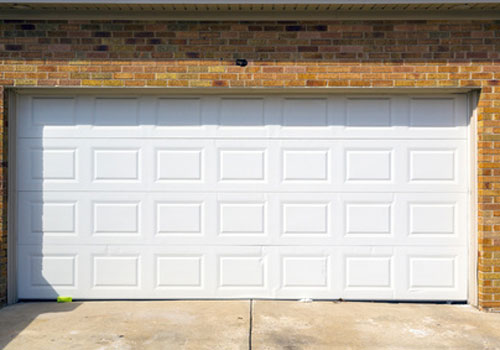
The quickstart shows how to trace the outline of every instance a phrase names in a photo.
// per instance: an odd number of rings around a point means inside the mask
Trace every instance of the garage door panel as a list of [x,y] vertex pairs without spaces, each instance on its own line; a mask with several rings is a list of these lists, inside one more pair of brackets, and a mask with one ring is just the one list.
[[256,98],[235,97],[231,98],[223,98],[219,100],[219,110],[218,117],[215,124],[220,128],[245,127],[254,127],[258,128],[266,126],[265,111],[265,102],[263,98],[256,97]]
[[413,128],[417,127],[432,128],[436,127],[441,128],[453,128],[467,125],[466,115],[461,112],[466,106],[466,99],[464,94],[460,96],[414,96],[410,98],[409,119],[409,126]]
[[341,244],[360,245],[366,244],[379,245],[391,245],[396,243],[398,234],[402,231],[402,223],[396,214],[398,206],[398,199],[396,195],[389,193],[380,193],[376,194],[344,194],[340,196],[340,201],[336,217],[338,221],[339,235],[339,240]]
[[217,180],[219,183],[234,182],[260,182],[265,183],[269,181],[268,178],[269,166],[268,164],[266,148],[242,147],[236,147],[220,147],[218,150],[218,173]]
[[330,139],[335,137],[335,112],[336,104],[335,100],[327,97],[291,97],[282,98],[277,100],[279,111],[279,120],[274,120],[273,137],[280,138],[305,138],[318,139],[325,138]]
[[96,182],[106,181],[107,182],[141,182],[141,150],[138,148],[123,147],[117,148],[106,147],[106,148],[91,148],[91,151],[93,161],[92,163],[93,169],[91,181]]
[[24,277],[18,279],[18,298],[46,298],[53,299],[60,295],[74,295],[80,292],[82,285],[81,276],[83,276],[81,256],[85,254],[79,248],[68,246],[63,252],[59,247],[55,247],[36,245],[22,245],[18,247],[18,271],[19,275]]
[[467,259],[466,248],[462,247],[413,247],[409,248],[401,248],[400,253],[404,258],[401,262],[402,266],[405,270],[402,274],[404,283],[402,287],[399,291],[397,297],[401,299],[409,299],[426,300],[439,299],[444,300],[448,299],[465,300],[467,297],[467,274],[463,273],[467,268]]
[[335,238],[339,245],[358,245],[369,244],[374,245],[413,246],[430,244],[434,246],[460,246],[466,244],[467,236],[467,211],[466,204],[467,194],[436,193],[432,194],[412,193],[387,193],[367,194],[352,193],[339,195],[338,209],[334,214]]
[[308,194],[290,193],[283,193],[279,194],[275,194],[271,197],[275,203],[275,212],[271,214],[276,220],[276,234],[273,236],[275,244],[284,246],[291,245],[303,246],[310,245],[331,245],[338,240],[335,225],[335,215],[338,208],[338,197],[333,194],[312,193]]
[[450,246],[466,246],[468,242],[467,239],[468,221],[467,194],[445,194],[441,193],[427,194],[416,193],[401,196],[402,207],[405,211],[400,214],[406,225],[406,237],[407,245],[422,245],[426,244]]
[[19,252],[24,257],[19,263],[19,270],[26,278],[19,280],[20,298],[54,298],[58,295],[71,295],[75,298],[148,298],[253,297],[257,295],[266,298],[296,298],[395,299],[406,300],[447,299],[464,300],[466,296],[466,276],[459,273],[465,268],[466,254],[463,248],[400,247],[340,246],[291,247],[281,246],[259,247],[169,246],[115,246],[111,249],[104,246],[45,246],[21,246]]
[[203,125],[202,120],[202,100],[199,98],[193,97],[195,98],[166,98],[152,99],[155,103],[154,107],[155,109],[155,124],[158,128],[173,127],[177,127],[181,128],[186,127],[200,127]]
[[48,145],[43,145],[40,139],[22,141],[18,147],[18,152],[25,156],[19,158],[18,165],[19,174],[16,185],[19,190],[40,190],[43,184],[47,184],[51,183],[53,187],[59,186],[62,188],[66,187],[69,188],[77,186],[81,179],[82,175],[79,168],[81,153],[81,147],[76,143],[53,142]]
[[338,252],[335,248],[326,246],[318,247],[290,247],[282,246],[276,247],[273,256],[276,261],[271,272],[276,275],[275,280],[279,281],[276,290],[276,297],[281,298],[307,298],[314,294],[316,298],[331,298],[331,295],[340,295],[340,285],[338,282],[338,273],[339,257]]
[[379,191],[410,192],[418,191],[465,192],[467,188],[467,174],[463,171],[467,166],[467,146],[466,141],[460,140],[447,141],[439,140],[413,140],[409,141],[397,140],[352,141],[341,142],[339,162],[334,161],[336,166],[340,163],[341,169],[341,191],[352,192],[375,192]]
[[273,159],[273,164],[277,168],[275,172],[276,177],[274,183],[278,184],[280,189],[285,190],[295,191],[306,186],[310,188],[321,188],[325,191],[335,185],[338,170],[335,162],[338,156],[338,146],[334,141],[312,140],[307,141],[303,140],[286,140],[273,142],[272,147],[277,149],[278,155],[278,159]]
[[398,194],[389,193],[363,194],[287,194],[231,193],[224,194],[202,193],[181,194],[100,192],[96,193],[63,192],[22,192],[19,197],[19,211],[25,213],[19,223],[19,239],[21,244],[71,244],[113,244],[117,243],[146,244],[153,242],[160,244],[197,244],[244,245],[267,244],[290,245],[357,245],[361,244],[407,246],[426,244],[450,246],[466,244],[466,194],[437,193],[433,194],[412,193]]
[[95,139],[90,141],[86,141],[82,147],[89,158],[90,169],[86,172],[89,178],[85,179],[89,182],[77,190],[97,190],[101,189],[114,190],[123,190],[126,188],[138,190],[144,189],[148,182],[151,173],[143,166],[150,162],[151,152],[147,144],[144,146],[140,140],[117,140]]
[[272,240],[271,232],[272,209],[268,200],[252,200],[249,198],[245,200],[241,199],[243,195],[237,200],[218,200],[217,207],[218,211],[217,220],[217,226],[215,230],[217,237],[216,241],[220,244],[250,244],[269,244]]
[[342,168],[342,177],[341,181],[349,188],[364,190],[366,188],[374,189],[378,187],[393,188],[403,183],[399,173],[396,173],[396,169],[400,167],[398,155],[405,146],[397,142],[385,141],[370,142],[362,141],[347,141],[342,143],[341,150],[341,163],[337,165]]
[[175,192],[206,191],[313,192],[411,192],[416,191],[465,192],[467,188],[467,175],[463,170],[467,165],[467,146],[464,140],[400,141],[289,141],[265,140],[229,141],[198,140],[189,142],[179,140],[121,139],[108,140],[104,139],[47,139],[43,141],[27,139],[20,142],[19,151],[27,156],[19,160],[20,177],[17,185],[19,190],[53,190],[142,191],[154,190]]
[[[151,96],[131,97],[127,96],[108,98],[93,96],[21,96],[18,105],[19,124],[18,137],[68,137],[91,138],[149,137],[198,138],[216,137],[231,138],[319,138],[336,139],[393,138],[440,139],[467,138],[468,118],[463,112],[466,108],[466,95],[439,95],[429,96],[369,96],[281,97],[236,97]],[[120,114],[122,118],[114,118],[113,114]],[[235,104],[241,107],[232,109]],[[122,108],[123,112],[117,113]]]
[[[20,251],[24,258],[19,265],[20,272],[27,277],[19,283],[20,298],[46,298],[53,299],[59,295],[70,295],[74,298],[96,299],[105,298],[123,299],[138,298],[182,298],[214,296],[215,266],[215,253],[212,248],[196,247],[120,246],[116,245],[111,249],[105,246],[87,245],[79,246],[76,251],[72,246],[48,246],[42,248],[38,246],[23,246]],[[67,283],[72,279],[74,277],[74,286]],[[61,255],[60,250],[65,250],[65,255]],[[73,266],[79,269],[73,272]],[[42,254],[44,260],[40,261]]]
[[466,271],[466,250],[461,247],[440,247],[419,246],[415,247],[397,247],[393,248],[385,247],[376,248],[364,247],[355,247],[342,249],[342,257],[344,273],[343,298],[352,299],[384,299],[417,300],[444,300],[448,299],[463,300],[467,298],[467,275],[458,271]]
[[469,122],[465,113],[467,100],[465,95],[436,95],[429,96],[411,96],[406,95],[394,96],[349,96],[337,99],[336,107],[339,132],[342,138],[362,139],[367,137],[384,139],[388,138],[395,139],[442,139],[467,138],[467,127]]
[[395,247],[367,247],[360,246],[356,247],[347,247],[341,251],[341,266],[343,279],[342,286],[342,297],[348,299],[363,299],[367,298],[374,299],[392,299],[395,297],[396,285],[396,276],[399,276],[396,271],[398,264]]
[[139,99],[135,97],[97,97],[94,102],[91,125],[96,128],[103,127],[114,127],[118,126],[123,127],[136,127],[140,125],[139,116],[139,105],[140,107]]
[[151,221],[149,208],[151,201],[146,197],[136,194],[99,193],[90,195],[84,192],[21,192],[19,195],[18,208],[24,215],[18,222],[19,240],[20,244],[71,244],[78,245],[96,243],[132,242],[139,243],[145,239],[149,239],[152,231],[149,227]]
[[44,195],[40,192],[19,193],[17,205],[18,205],[18,212],[23,214],[18,221],[18,242],[21,244],[40,244],[52,240],[56,242],[78,242],[81,238],[82,227],[80,219],[82,214],[82,203],[78,196],[67,194],[52,196]]
[[463,171],[467,166],[467,146],[466,141],[445,142],[436,140],[416,143],[410,143],[407,148],[407,153],[408,164],[407,168],[408,173],[407,178],[410,185],[418,188],[433,185],[457,185],[463,190],[467,188],[467,173]]
[[23,96],[19,97],[17,155],[19,295],[23,298],[53,298],[59,294],[82,298],[278,298],[413,299],[466,299],[468,163],[466,95],[425,95],[207,96]]
[[19,196],[18,207],[23,216],[19,223],[19,244],[72,244],[76,245],[99,244],[207,244],[267,244],[276,239],[271,236],[271,225],[276,226],[273,214],[279,212],[267,195],[244,193],[217,196],[211,193],[171,194],[96,192],[22,192]]
[[17,125],[17,133],[18,137],[40,137],[44,135],[50,135],[50,129],[53,135],[66,132],[73,133],[77,131],[77,102],[75,96],[19,96],[17,100],[16,112],[18,116]]

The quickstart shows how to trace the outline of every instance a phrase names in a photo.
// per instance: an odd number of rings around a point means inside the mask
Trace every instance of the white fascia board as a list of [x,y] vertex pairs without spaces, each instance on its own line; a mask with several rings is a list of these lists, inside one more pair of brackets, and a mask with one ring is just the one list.
[[201,4],[255,4],[265,4],[269,5],[278,4],[300,4],[305,5],[322,4],[345,5],[350,5],[401,4],[481,4],[498,3],[500,0],[441,0],[437,1],[427,0],[341,0],[254,0],[145,0],[141,1],[135,0],[103,0],[99,1],[79,0],[18,0],[13,2],[12,0],[0,0],[0,3],[53,4],[91,4],[95,5],[102,4],[135,4],[139,5],[154,4],[177,4],[181,5],[188,4],[192,5]]

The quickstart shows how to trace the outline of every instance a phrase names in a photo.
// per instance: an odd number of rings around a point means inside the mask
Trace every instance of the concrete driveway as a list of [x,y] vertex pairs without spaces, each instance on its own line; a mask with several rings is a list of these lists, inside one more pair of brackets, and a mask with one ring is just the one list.
[[22,303],[0,309],[0,348],[8,350],[19,349],[26,350],[49,349],[60,350],[157,349],[175,350],[194,349],[250,349],[254,350],[351,349],[500,349],[500,314],[480,312],[468,306],[456,305],[315,302],[305,303],[286,301],[156,301],[152,302],[91,302],[62,304],[50,303]]

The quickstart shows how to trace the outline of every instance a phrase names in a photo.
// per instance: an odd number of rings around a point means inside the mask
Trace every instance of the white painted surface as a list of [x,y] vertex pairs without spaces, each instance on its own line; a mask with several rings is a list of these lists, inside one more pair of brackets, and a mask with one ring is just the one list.
[[18,110],[17,170],[19,298],[52,298],[57,294],[83,298],[221,298],[230,297],[386,299],[467,299],[467,259],[468,175],[466,99],[464,95],[403,96],[257,97],[97,97],[88,95],[71,97],[20,96]]

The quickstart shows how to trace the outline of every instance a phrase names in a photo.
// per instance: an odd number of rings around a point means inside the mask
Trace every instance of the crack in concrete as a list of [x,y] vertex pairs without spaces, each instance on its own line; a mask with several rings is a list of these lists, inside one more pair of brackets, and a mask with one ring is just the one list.
[[249,344],[248,349],[251,350],[252,350],[252,337],[253,319],[253,299],[250,299],[249,302],[249,334],[248,338]]

